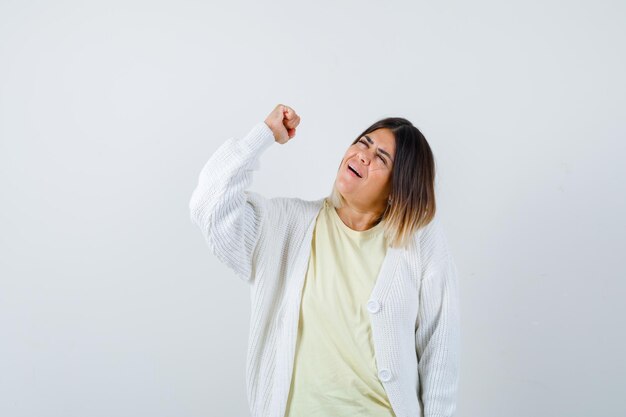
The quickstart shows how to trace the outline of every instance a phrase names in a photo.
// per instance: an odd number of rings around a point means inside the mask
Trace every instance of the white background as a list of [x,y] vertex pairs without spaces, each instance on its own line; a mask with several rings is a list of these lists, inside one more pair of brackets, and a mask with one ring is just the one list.
[[462,319],[462,369],[457,416],[615,416],[623,414],[626,273],[624,268],[625,222],[626,6],[621,1],[474,1],[416,2],[370,1],[262,2],[152,1],[0,1],[0,415],[8,417],[248,416],[245,386],[245,357],[250,309],[248,287],[214,257],[189,217],[188,203],[202,165],[227,137],[244,135],[279,103],[290,105],[303,117],[295,138],[284,146],[271,146],[262,157],[252,188],[266,195],[315,199],[328,194],[343,152],[359,132],[383,116],[405,116],[423,132],[436,155],[438,206],[459,272]]

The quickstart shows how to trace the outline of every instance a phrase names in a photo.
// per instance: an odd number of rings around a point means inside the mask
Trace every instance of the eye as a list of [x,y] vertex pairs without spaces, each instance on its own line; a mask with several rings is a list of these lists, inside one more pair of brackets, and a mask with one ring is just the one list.
[[[366,143],[363,139],[359,139],[358,143],[362,144],[369,148],[369,144]],[[377,155],[384,164],[387,165],[387,163],[385,159],[379,154]]]

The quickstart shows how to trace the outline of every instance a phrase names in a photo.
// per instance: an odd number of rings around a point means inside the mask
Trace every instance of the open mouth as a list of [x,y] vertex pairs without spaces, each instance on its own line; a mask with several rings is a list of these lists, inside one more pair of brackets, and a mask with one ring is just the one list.
[[354,174],[360,178],[362,178],[362,176],[353,168],[348,164],[348,169],[354,173]]

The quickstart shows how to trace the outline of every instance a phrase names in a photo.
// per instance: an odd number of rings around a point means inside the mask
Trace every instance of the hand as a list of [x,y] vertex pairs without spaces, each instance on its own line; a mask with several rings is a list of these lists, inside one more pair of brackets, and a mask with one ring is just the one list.
[[297,115],[294,110],[287,106],[280,104],[274,108],[274,110],[266,117],[265,122],[272,131],[274,135],[275,141],[282,145],[295,136],[296,132],[296,128],[300,122],[300,116]]

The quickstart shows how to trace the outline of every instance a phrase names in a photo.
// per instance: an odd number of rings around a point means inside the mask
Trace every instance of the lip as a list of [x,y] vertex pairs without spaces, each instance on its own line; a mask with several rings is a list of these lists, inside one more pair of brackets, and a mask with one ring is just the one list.
[[363,179],[364,178],[360,177],[357,175],[350,169],[349,164],[350,163],[346,163],[346,168],[349,174],[354,177],[359,179]]

